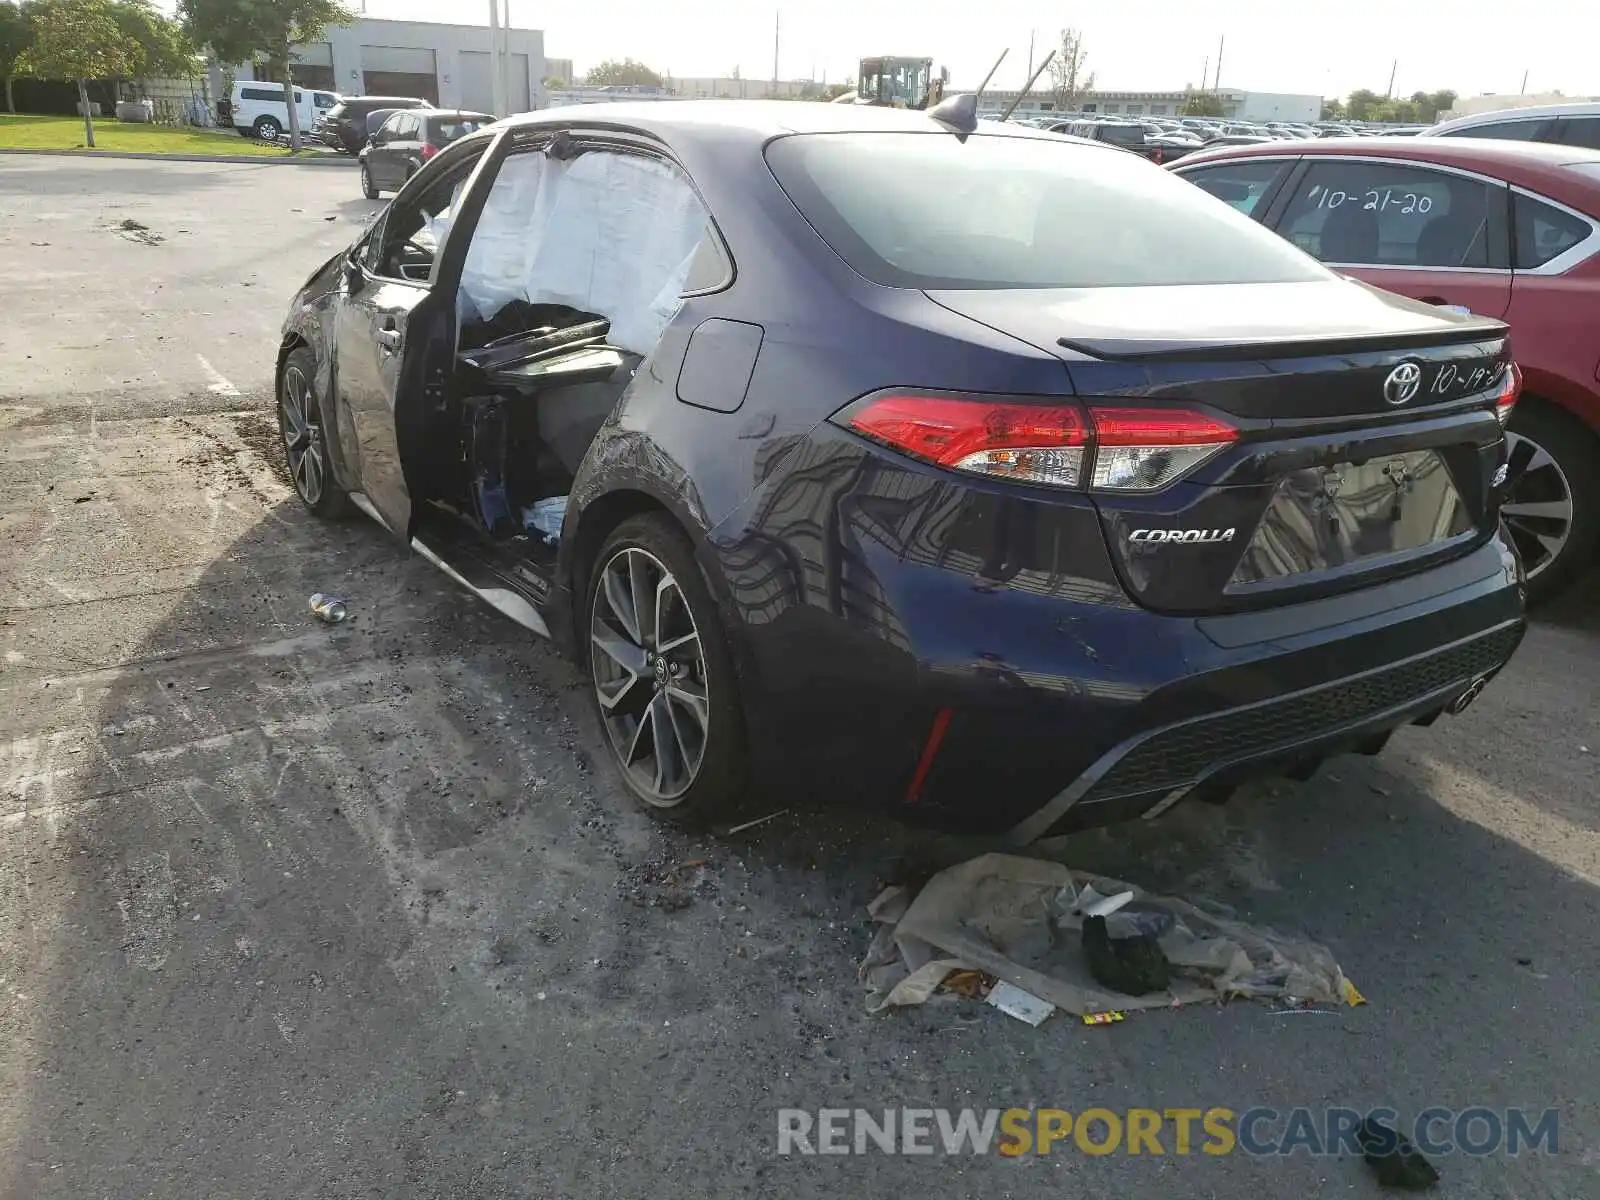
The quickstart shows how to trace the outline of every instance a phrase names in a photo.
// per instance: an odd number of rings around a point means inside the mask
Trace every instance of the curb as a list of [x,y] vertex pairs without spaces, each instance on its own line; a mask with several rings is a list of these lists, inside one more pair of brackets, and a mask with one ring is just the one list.
[[117,159],[147,161],[190,162],[257,165],[337,167],[358,165],[354,157],[330,153],[297,158],[235,155],[211,155],[180,153],[160,153],[84,150],[0,148],[0,155]]

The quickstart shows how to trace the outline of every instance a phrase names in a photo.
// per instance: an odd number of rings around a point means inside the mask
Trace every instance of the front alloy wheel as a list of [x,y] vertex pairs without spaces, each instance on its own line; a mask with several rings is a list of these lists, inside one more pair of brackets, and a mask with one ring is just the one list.
[[321,405],[312,382],[315,373],[314,362],[308,350],[302,347],[289,356],[284,368],[279,393],[278,417],[288,472],[303,503],[318,516],[333,517],[344,511],[345,494],[330,474],[327,447],[323,430]]
[[701,772],[711,731],[711,694],[705,653],[698,628],[682,587],[664,563],[647,550],[637,546],[618,549],[603,565],[593,593],[590,629],[592,676],[603,722],[614,750],[634,789],[649,803],[662,809],[679,805]]

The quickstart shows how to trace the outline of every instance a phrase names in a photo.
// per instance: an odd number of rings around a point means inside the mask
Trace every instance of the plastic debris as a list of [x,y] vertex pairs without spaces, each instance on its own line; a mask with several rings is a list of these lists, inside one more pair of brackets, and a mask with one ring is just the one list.
[[1082,1014],[1082,1023],[1088,1026],[1105,1025],[1125,1021],[1125,1013],[1114,1010],[1101,1012]]
[[347,619],[348,613],[345,604],[338,599],[319,593],[311,595],[309,603],[311,611],[323,622],[330,625],[342,623]]
[[1003,981],[998,983],[990,991],[987,997],[987,1003],[1028,1024],[1037,1027],[1055,1011],[1055,1005],[1009,983]]
[[[868,906],[877,930],[857,973],[868,990],[867,1007],[871,1012],[927,1002],[953,972],[981,971],[1069,1013],[1081,1015],[1253,998],[1283,1006],[1309,1002],[1332,1006],[1365,1002],[1324,946],[1226,917],[1178,898],[1147,893],[1131,884],[1074,871],[1059,862],[990,853],[942,871],[920,888],[889,887]],[[1117,991],[1094,977],[1081,945],[1084,918],[1076,914],[1081,897],[1121,907],[1104,918],[1110,935],[1114,923],[1126,922],[1131,935],[1155,939],[1171,973],[1168,987],[1136,996]]]
[[783,809],[733,827],[726,831],[727,835],[738,833],[763,824],[787,813],[789,809]]
[[568,501],[566,495],[538,500],[532,506],[522,509],[523,527],[541,533],[546,544],[554,546],[559,542]]
[[1382,1186],[1407,1190],[1423,1190],[1438,1182],[1440,1172],[1398,1131],[1370,1116],[1362,1120],[1356,1131],[1356,1139],[1364,1153],[1365,1160],[1374,1170]]

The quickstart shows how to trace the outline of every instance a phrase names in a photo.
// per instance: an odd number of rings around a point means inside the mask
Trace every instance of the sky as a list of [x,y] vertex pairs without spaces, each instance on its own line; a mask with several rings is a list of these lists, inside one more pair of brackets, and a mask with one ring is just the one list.
[[[580,73],[601,60],[632,56],[665,74],[684,76],[729,75],[736,66],[747,79],[771,78],[776,16],[781,77],[842,80],[860,57],[881,54],[927,55],[950,69],[955,85],[976,86],[1003,48],[1010,51],[992,87],[1020,87],[1026,77],[1030,32],[1041,59],[1066,23],[1081,29],[1096,87],[1108,90],[1172,90],[1201,83],[1208,58],[1213,73],[1223,38],[1221,85],[1249,90],[1342,96],[1359,87],[1385,93],[1397,59],[1396,95],[1449,88],[1463,95],[1518,92],[1528,71],[1527,91],[1600,96],[1600,5],[1590,0],[1348,0],[1314,5],[1282,0],[1117,0],[1073,6],[1037,0],[800,0],[784,5],[754,0],[586,0],[562,6],[536,0],[509,0],[513,25],[544,30],[546,56],[573,59]],[[487,24],[488,4],[483,0],[366,0],[367,16]]]

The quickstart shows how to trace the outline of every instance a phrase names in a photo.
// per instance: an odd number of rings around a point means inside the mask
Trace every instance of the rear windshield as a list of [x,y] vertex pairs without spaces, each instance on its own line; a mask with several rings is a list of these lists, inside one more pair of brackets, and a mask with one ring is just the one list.
[[780,184],[825,241],[857,272],[876,283],[905,288],[1066,288],[1306,281],[1331,277],[1315,260],[1194,186],[1132,154],[1041,138],[973,135],[964,143],[946,132],[791,135],[769,143],[766,160]]
[[1146,135],[1143,126],[1117,125],[1107,123],[1100,126],[1095,134],[1096,140],[1108,142],[1121,146],[1140,146],[1144,144]]
[[437,144],[448,144],[468,134],[475,132],[489,124],[488,120],[466,117],[458,118],[436,118],[429,121],[429,140]]

